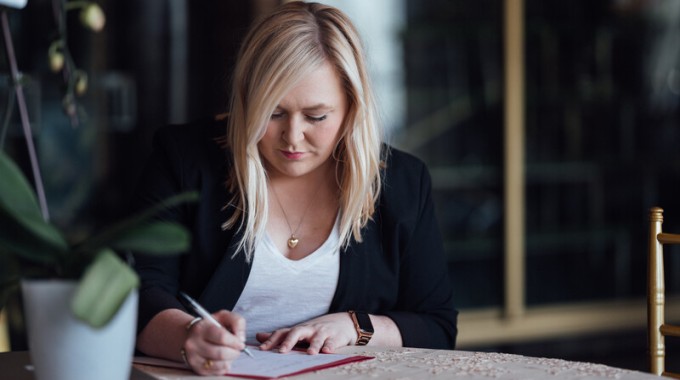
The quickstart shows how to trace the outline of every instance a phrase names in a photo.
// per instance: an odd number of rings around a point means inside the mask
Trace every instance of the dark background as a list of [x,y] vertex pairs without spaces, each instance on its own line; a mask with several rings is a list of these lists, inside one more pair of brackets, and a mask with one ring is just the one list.
[[[644,303],[646,256],[646,209],[659,204],[667,211],[666,228],[680,228],[679,165],[680,46],[677,8],[672,1],[591,1],[527,0],[525,4],[526,150],[526,297],[528,306],[632,298]],[[90,73],[90,92],[79,101],[86,114],[75,128],[61,111],[62,77],[47,70],[47,50],[55,31],[51,0],[30,0],[26,9],[10,12],[10,24],[20,69],[31,78],[26,90],[53,219],[77,237],[123,216],[157,127],[208,117],[226,111],[229,79],[238,45],[252,19],[277,1],[225,1],[109,0],[99,1],[107,16],[106,30],[96,35],[82,28],[75,13],[68,16],[69,44],[77,65]],[[461,310],[501,306],[503,295],[503,98],[502,1],[493,0],[406,0],[406,22],[397,34],[405,53],[403,57],[406,118],[394,141],[405,141],[424,132],[412,126],[430,115],[459,103],[465,106],[437,121],[440,131],[418,145],[397,144],[424,159],[432,171],[438,215],[445,242],[457,304]],[[474,348],[597,362],[645,371],[645,333],[638,330],[511,345]],[[26,161],[25,146],[14,114],[2,147],[24,165]],[[666,286],[675,293],[680,287],[680,258],[670,258]],[[14,349],[25,349],[19,313],[11,313]],[[667,87],[653,82],[654,74],[676,70],[676,77],[669,74]],[[8,87],[5,75],[0,104],[5,102]],[[8,73],[3,49],[0,73]]]

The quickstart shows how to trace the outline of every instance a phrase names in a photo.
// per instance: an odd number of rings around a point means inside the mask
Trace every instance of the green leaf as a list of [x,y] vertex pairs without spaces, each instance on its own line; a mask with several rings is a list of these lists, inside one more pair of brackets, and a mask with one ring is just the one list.
[[190,233],[183,227],[175,223],[165,222],[154,222],[149,224],[140,226],[123,234],[110,243],[114,249],[138,251],[147,254],[170,254],[179,253],[188,249],[190,241]]
[[79,284],[71,304],[72,311],[76,317],[96,328],[103,327],[113,318],[128,295],[132,290],[139,286],[139,279],[136,273],[127,265],[110,249],[103,249],[97,255],[94,261],[86,270]]
[[22,257],[31,261],[43,264],[54,263],[66,254],[68,247],[65,239],[60,232],[56,228],[40,219],[33,220],[32,228],[28,228],[23,224],[17,221],[15,217],[9,214],[7,210],[0,206],[0,225],[3,226],[0,230],[0,251]]
[[[153,217],[159,212],[186,202],[192,202],[197,201],[199,197],[197,192],[193,191],[179,194],[166,199],[153,206],[118,223],[107,229],[103,232],[83,242],[77,249],[82,252],[93,251],[97,251],[100,247],[111,246],[122,237],[127,236],[142,228],[149,223],[149,219]],[[177,253],[175,252],[163,252],[166,253]],[[156,250],[157,253],[163,253]]]
[[43,219],[34,191],[16,164],[4,152],[0,151],[0,178],[3,178],[0,182],[0,204],[15,216],[30,220],[37,219]]
[[26,249],[14,253],[25,253],[27,258],[38,259],[43,261],[55,252],[65,252],[68,247],[67,242],[59,231],[43,219],[39,206],[32,188],[18,167],[5,153],[0,151],[0,211],[0,221],[3,229],[0,233],[0,245],[15,248],[22,247]]

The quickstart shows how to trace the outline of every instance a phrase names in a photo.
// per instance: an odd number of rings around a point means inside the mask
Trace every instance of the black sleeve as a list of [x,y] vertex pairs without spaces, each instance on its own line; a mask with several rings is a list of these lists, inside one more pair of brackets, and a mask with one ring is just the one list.
[[[134,256],[134,267],[140,277],[141,283],[139,291],[138,332],[142,330],[155,315],[166,309],[173,308],[184,309],[175,296],[177,292],[180,273],[181,255],[163,256],[154,256],[136,252]],[[132,207],[138,211],[162,200],[186,190],[182,188],[183,166],[178,143],[166,128],[154,134],[152,153],[142,172],[141,178]],[[186,215],[186,209],[190,205],[183,205],[171,210],[165,210],[158,218],[175,222],[186,226],[188,222]]]
[[139,331],[158,313],[169,308],[185,309],[176,298],[177,291],[181,290],[198,298],[205,289],[233,236],[233,231],[222,231],[221,224],[229,218],[230,212],[224,207],[231,198],[225,186],[229,163],[227,151],[217,142],[225,135],[226,127],[223,121],[200,120],[193,123],[163,127],[155,133],[150,157],[143,170],[133,205],[134,210],[140,210],[174,195],[193,190],[199,194],[199,201],[186,203],[160,213],[157,218],[178,223],[186,227],[191,235],[191,246],[184,254],[169,256],[153,256],[135,252],[135,268],[141,279],[138,326]]
[[[457,332],[457,311],[454,307],[452,287],[444,254],[443,245],[436,218],[431,192],[431,178],[424,164],[419,163],[417,184],[399,183],[394,185],[410,188],[408,196],[404,197],[403,191],[400,197],[401,201],[417,202],[417,210],[413,219],[409,221],[411,234],[404,239],[400,254],[399,295],[394,310],[384,313],[395,322],[400,330],[404,346],[449,349],[455,348]],[[407,178],[407,182],[415,178]]]

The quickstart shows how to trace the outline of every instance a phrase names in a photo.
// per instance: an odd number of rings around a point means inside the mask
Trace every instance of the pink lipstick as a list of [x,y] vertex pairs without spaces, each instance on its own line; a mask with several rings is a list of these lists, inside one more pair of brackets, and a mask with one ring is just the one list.
[[303,154],[302,152],[296,152],[284,151],[282,150],[281,152],[285,158],[289,159],[290,160],[298,160],[302,158]]

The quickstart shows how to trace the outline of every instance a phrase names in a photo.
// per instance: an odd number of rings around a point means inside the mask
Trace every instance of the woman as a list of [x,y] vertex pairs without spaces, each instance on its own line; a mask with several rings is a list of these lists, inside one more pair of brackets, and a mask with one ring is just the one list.
[[[197,190],[202,195],[199,203],[170,210],[164,217],[185,223],[193,233],[192,250],[186,255],[170,258],[137,257],[136,267],[141,277],[138,349],[146,354],[186,362],[199,374],[224,374],[245,345],[259,342],[259,349],[287,352],[300,342],[308,344],[308,353],[330,353],[342,346],[357,344],[454,348],[457,328],[451,288],[431,200],[429,175],[423,164],[412,156],[384,146],[358,34],[345,14],[332,7],[313,3],[295,2],[286,4],[253,25],[242,46],[235,72],[226,137],[223,123],[164,128],[156,135],[154,152],[142,182],[142,203],[153,202],[180,191]],[[179,290],[196,297],[225,328],[197,319],[175,298]]]

